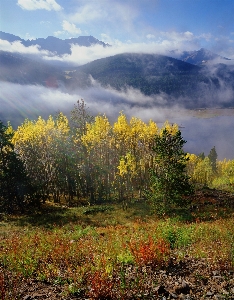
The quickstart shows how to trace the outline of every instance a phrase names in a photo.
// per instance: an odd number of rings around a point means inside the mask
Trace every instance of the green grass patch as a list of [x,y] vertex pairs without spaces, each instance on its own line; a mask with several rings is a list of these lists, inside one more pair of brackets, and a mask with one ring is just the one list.
[[[147,203],[139,202],[132,202],[127,210],[123,210],[121,204],[117,204],[70,208],[52,206],[48,203],[39,211],[35,210],[25,215],[3,216],[0,225],[0,275],[5,278],[10,278],[14,281],[29,278],[67,287],[67,292],[73,295],[88,295],[98,299],[89,294],[92,285],[92,293],[101,297],[101,291],[111,295],[111,291],[118,289],[124,294],[128,290],[133,289],[137,290],[147,282],[147,274],[141,271],[145,268],[160,268],[166,266],[171,256],[180,259],[187,257],[203,258],[215,265],[221,262],[234,267],[234,211],[222,209],[223,219],[219,212],[211,218],[203,215],[208,213],[208,209],[191,214],[188,219],[172,215],[159,219],[151,213],[150,208]],[[98,290],[98,284],[106,287],[106,291]],[[6,286],[6,294],[10,295],[10,287]],[[134,280],[130,281],[131,273],[135,274]],[[212,209],[209,214],[214,214]]]

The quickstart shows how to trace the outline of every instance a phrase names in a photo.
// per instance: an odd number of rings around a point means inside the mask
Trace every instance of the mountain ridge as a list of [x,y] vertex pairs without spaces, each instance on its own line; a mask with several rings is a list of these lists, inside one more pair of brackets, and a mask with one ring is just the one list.
[[76,38],[62,39],[53,36],[49,36],[46,38],[40,38],[29,40],[25,40],[21,38],[18,36],[0,31],[0,39],[7,40],[8,42],[12,42],[19,41],[26,47],[37,45],[43,50],[46,50],[55,53],[59,55],[67,54],[71,54],[71,44],[76,44],[80,46],[91,47],[89,46],[96,45],[100,45],[104,47],[109,47],[110,45],[99,40],[92,36],[80,36]]
[[219,60],[219,62],[224,62],[230,60],[232,60],[231,59],[221,56],[210,51],[204,48],[201,48],[201,49],[193,51],[184,51],[179,57],[179,59],[192,64],[199,65],[203,65],[207,63]]
[[[130,88],[138,91],[143,95],[149,96],[155,98],[161,95],[168,100],[156,104],[164,106],[180,105],[188,108],[207,107],[210,105],[223,107],[234,106],[234,66],[222,63],[212,65],[208,63],[201,63],[201,61],[206,59],[211,61],[222,58],[221,62],[226,62],[229,60],[201,47],[198,51],[184,51],[180,58],[156,54],[136,53],[122,53],[103,58],[98,59],[80,66],[75,67],[68,64],[62,65],[55,61],[52,63],[36,56],[10,52],[0,51],[0,80],[6,82],[17,83],[23,85],[41,85],[51,88],[63,88],[65,92],[74,93],[79,90],[84,90],[92,87],[96,84],[103,89],[111,89],[126,93]],[[61,41],[79,41],[79,43],[88,47],[94,43],[100,43],[104,47],[110,46],[92,37],[80,37],[71,39],[63,40],[51,36],[44,39],[36,39],[33,43],[39,42],[45,48],[52,44],[54,48],[48,51],[56,51]],[[0,32],[0,38],[4,37],[10,40],[17,40],[17,36]],[[224,94],[227,100],[221,101]],[[65,47],[61,51],[65,51]],[[206,99],[213,99],[209,101]]]
[[[225,93],[225,89],[234,94],[234,67],[222,64],[217,65],[215,71],[210,72],[209,68],[203,67],[188,63],[172,57],[156,54],[147,54],[127,53],[119,54],[95,60],[84,65],[75,67],[67,66],[67,70],[63,67],[50,65],[45,60],[37,61],[19,54],[0,51],[0,67],[1,69],[0,80],[7,82],[22,84],[42,85],[48,87],[58,88],[63,87],[69,92],[73,93],[80,89],[86,89],[91,88],[94,84],[98,84],[105,89],[111,88],[117,91],[122,91],[126,92],[129,88],[138,90],[145,96],[167,95],[167,102],[159,104],[165,106],[178,104],[188,108],[205,107],[210,105],[233,106],[234,102],[234,98],[221,102],[217,97],[221,90]],[[214,99],[209,103],[207,102],[206,97]]]
[[[50,51],[59,55],[67,54],[71,54],[71,44],[76,44],[82,46],[89,47],[93,45],[100,45],[104,47],[111,47],[111,45],[103,42],[92,36],[92,35],[88,36],[84,36],[74,37],[67,39],[61,39],[57,37],[51,36],[44,38],[38,38],[30,40],[25,40],[18,36],[0,31],[0,39],[6,40],[10,42],[20,41],[25,47],[36,45],[40,46],[41,49]],[[216,60],[220,60],[219,62],[231,61],[231,59],[224,57],[204,48],[200,48],[199,50],[187,51],[183,51],[181,55],[177,56],[174,50],[170,51],[170,56],[189,63],[200,66],[212,61]]]

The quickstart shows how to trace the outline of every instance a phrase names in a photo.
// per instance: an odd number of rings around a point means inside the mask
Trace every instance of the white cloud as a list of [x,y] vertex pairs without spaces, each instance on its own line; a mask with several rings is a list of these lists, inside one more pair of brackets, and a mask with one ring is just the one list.
[[42,25],[48,26],[52,23],[49,21],[40,21],[41,26]]
[[0,119],[3,119],[5,122],[9,120],[15,126],[20,124],[26,118],[32,119],[36,119],[40,116],[46,118],[50,115],[52,115],[59,111],[67,110],[66,111],[67,114],[73,108],[73,104],[81,97],[78,95],[72,95],[62,91],[48,88],[42,86],[26,85],[15,84],[6,82],[0,82],[0,87],[1,91],[0,100],[1,107],[0,114]]
[[112,38],[108,35],[104,33],[101,33],[100,37],[101,35],[101,39],[103,42],[112,44]]
[[[110,45],[115,46],[119,46],[124,44],[124,43],[117,39],[115,39],[104,33],[101,33],[100,37],[101,41],[102,41],[109,44]],[[129,43],[128,41],[127,43]]]
[[31,10],[44,9],[49,11],[53,10],[58,11],[62,10],[62,7],[54,0],[18,0],[17,4],[23,9],[26,10]]
[[76,27],[76,25],[65,20],[63,20],[62,25],[63,30],[59,30],[54,32],[54,35],[57,36],[63,35],[66,34],[70,34],[74,36],[78,35],[82,33],[82,30],[81,29]]
[[78,65],[84,64],[97,59],[106,57],[114,55],[120,53],[134,51],[134,46],[130,48],[127,44],[127,46],[123,44],[123,45],[109,47],[105,48],[104,49],[102,45],[94,45],[90,47],[81,46],[72,44],[71,47],[71,54],[66,54],[62,56],[63,57],[59,56],[49,57],[45,56],[43,59],[64,61]]
[[61,35],[65,34],[65,31],[57,31],[53,33],[55,34],[54,35],[57,37]]
[[167,38],[169,40],[173,40],[178,42],[181,41],[190,41],[194,39],[195,37],[193,33],[188,31],[184,32],[170,31],[166,32],[159,32],[159,37],[163,38]]
[[[195,36],[191,31],[183,32],[170,31],[166,32],[162,32],[154,33],[155,39],[149,39],[145,42],[133,42],[129,41],[124,43],[116,39],[112,39],[107,33],[102,33],[100,39],[108,43],[113,46],[104,48],[100,45],[94,45],[90,47],[86,47],[77,45],[71,45],[71,54],[65,54],[61,56],[57,56],[48,51],[40,49],[38,45],[26,47],[19,41],[11,43],[4,40],[0,40],[0,50],[32,54],[38,54],[47,60],[56,60],[66,62],[77,65],[85,64],[94,60],[123,53],[150,53],[172,56],[172,49],[173,51],[173,57],[179,57],[182,52],[185,51],[197,50],[202,47],[200,40],[201,36]],[[228,58],[234,59],[234,48],[229,45],[227,40],[222,39],[215,45],[212,51]],[[68,34],[68,30],[71,36],[78,35],[80,29],[75,26],[76,25],[67,21],[63,21],[62,26],[63,26],[63,30],[56,32],[56,35]],[[233,60],[229,62],[233,65]],[[209,36],[202,35],[204,38]]]
[[164,32],[162,37],[158,37],[153,41],[142,43],[135,43],[131,42],[123,43],[118,40],[111,40],[108,35],[104,34],[101,35],[105,41],[113,46],[104,48],[100,45],[94,45],[90,47],[86,47],[77,45],[71,45],[71,54],[66,54],[62,56],[44,57],[46,59],[58,60],[76,64],[77,65],[84,64],[97,59],[115,55],[128,52],[137,53],[151,53],[158,54],[167,55],[171,56],[171,50],[175,50],[178,55],[185,50],[197,50],[199,46],[198,46],[196,37],[193,36],[193,34],[188,32],[184,33],[168,32],[166,33]]
[[183,33],[182,33],[186,39],[192,39],[194,36],[192,32],[187,31]]
[[106,10],[101,8],[97,1],[96,3],[88,4],[85,5],[80,7],[79,8],[75,13],[69,16],[70,20],[78,24],[88,23],[89,22],[107,17],[106,12]]
[[[1,107],[0,114],[0,118],[5,124],[9,119],[15,128],[26,118],[37,120],[38,116],[45,118],[60,111],[64,112],[68,117],[77,100],[83,98],[87,106],[89,113],[94,116],[105,113],[111,122],[115,122],[121,110],[129,118],[133,116],[138,117],[147,123],[151,119],[156,122],[159,127],[162,127],[164,122],[167,120],[172,123],[176,123],[182,127],[182,134],[184,139],[188,141],[186,144],[186,151],[199,154],[203,151],[208,154],[211,148],[215,145],[217,150],[219,159],[228,158],[233,159],[233,150],[234,137],[232,133],[234,124],[234,117],[228,116],[200,119],[202,118],[195,118],[194,112],[183,109],[177,106],[169,109],[159,108],[156,103],[162,100],[167,100],[167,96],[163,94],[156,96],[145,96],[139,91],[134,89],[130,89],[125,92],[121,91],[117,91],[110,88],[105,89],[96,84],[94,87],[86,90],[78,90],[71,94],[61,91],[40,86],[22,85],[4,82],[0,82],[0,101]],[[217,123],[220,125],[215,132],[213,130]]]
[[34,40],[35,38],[36,37],[32,36],[28,33],[26,33],[25,38],[25,39],[30,40]]
[[139,8],[137,3],[133,6],[128,3],[128,1],[123,2],[114,0],[112,1],[84,1],[80,0],[81,5],[72,13],[64,18],[75,24],[85,24],[89,26],[89,30],[92,35],[92,28],[96,29],[98,26],[102,30],[108,31],[108,34],[115,32],[119,35],[123,29],[125,33],[127,32],[136,35],[135,21],[139,14]]
[[94,45],[90,47],[86,47],[72,44],[71,47],[71,54],[65,54],[61,56],[57,56],[50,52],[49,51],[40,49],[40,46],[34,45],[29,47],[25,47],[20,41],[13,42],[11,43],[5,40],[0,40],[0,50],[14,52],[42,55],[45,60],[55,60],[62,61],[78,65],[84,64],[97,59],[115,55],[128,52],[137,53],[154,53],[159,54],[170,55],[170,49],[179,49],[184,50],[183,43],[176,43],[172,40],[173,41],[165,40],[157,41],[146,43],[123,43],[118,40],[111,40],[112,47],[107,47],[105,48],[101,45]]
[[147,34],[146,37],[148,39],[154,39],[155,37],[155,35],[151,34]]
[[58,31],[54,32],[55,36],[57,36],[68,33],[68,34],[77,35],[81,34],[81,29],[76,27],[76,25],[65,20],[63,20],[62,25],[63,30],[62,31]]
[[[230,40],[229,37],[225,36],[220,36],[216,38],[215,37],[212,49],[212,51],[224,57],[234,60],[234,40]],[[231,60],[229,63],[233,64],[233,62]],[[227,61],[226,62],[227,64]]]
[[212,37],[213,36],[209,33],[202,33],[202,34],[197,37],[199,38],[207,40],[205,41],[210,41]]
[[[85,101],[92,115],[105,114],[113,121],[115,121],[120,111],[123,111],[129,118],[133,116],[139,117],[148,122],[150,118],[158,122],[163,122],[170,116],[175,116],[175,110],[171,111],[158,108],[156,103],[167,102],[167,95],[162,94],[151,96],[146,96],[136,89],[130,88],[125,91],[117,91],[111,87],[107,88],[104,88],[94,81],[93,87],[84,90],[78,89],[71,94],[61,90],[51,89],[43,86],[23,85],[5,82],[0,82],[0,87],[1,91],[0,100],[1,105],[0,116],[5,121],[10,120],[13,125],[18,125],[26,118],[35,119],[39,116],[46,118],[49,114],[54,114],[60,110],[69,115],[77,100],[83,98]],[[166,113],[168,117],[164,117]]]
[[64,20],[62,24],[63,30],[66,31],[71,34],[79,34],[81,33],[81,29],[76,27],[76,25],[72,23],[67,22],[69,21]]
[[52,55],[52,53],[46,50],[41,50],[39,46],[38,45],[34,45],[27,47],[24,46],[21,42],[22,41],[16,41],[11,43],[5,40],[1,40],[0,38],[0,50],[4,51],[13,52],[11,53],[16,52],[21,53],[38,55],[38,54],[47,56]]

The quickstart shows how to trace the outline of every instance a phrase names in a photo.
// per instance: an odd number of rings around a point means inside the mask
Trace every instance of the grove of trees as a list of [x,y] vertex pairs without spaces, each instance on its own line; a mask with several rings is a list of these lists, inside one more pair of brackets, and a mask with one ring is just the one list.
[[128,121],[124,113],[120,113],[116,121],[112,125],[105,115],[90,116],[83,99],[74,106],[70,120],[64,114],[60,113],[53,117],[51,116],[46,120],[40,117],[36,120],[26,120],[14,131],[11,126],[6,127],[0,122],[0,204],[11,210],[14,203],[23,208],[28,201],[37,204],[49,200],[58,203],[64,203],[69,206],[77,202],[86,201],[91,204],[96,204],[112,200],[127,201],[132,198],[141,198],[145,196],[153,199],[157,207],[165,208],[171,205],[186,205],[183,195],[188,195],[192,193],[194,184],[210,185],[227,189],[233,188],[234,180],[234,161],[217,162],[217,154],[214,147],[208,157],[184,153],[183,148],[184,143],[177,125],[166,122],[161,129],[151,119],[147,124],[138,118],[133,117]]
[[[134,116],[129,122],[122,112],[112,126],[105,115],[93,118],[88,113],[83,101],[79,101],[71,114],[71,122],[61,113],[54,117],[50,116],[47,121],[39,117],[36,121],[27,120],[15,131],[12,140],[16,152],[23,162],[28,175],[32,183],[37,189],[35,197],[44,200],[52,198],[56,202],[60,202],[63,198],[69,206],[74,200],[74,196],[77,200],[86,199],[92,204],[115,198],[125,199],[137,192],[140,196],[149,185],[149,169],[153,164],[153,153],[152,148],[155,142],[155,136],[161,132],[152,120],[147,124]],[[165,126],[176,132],[178,128],[167,123]]]

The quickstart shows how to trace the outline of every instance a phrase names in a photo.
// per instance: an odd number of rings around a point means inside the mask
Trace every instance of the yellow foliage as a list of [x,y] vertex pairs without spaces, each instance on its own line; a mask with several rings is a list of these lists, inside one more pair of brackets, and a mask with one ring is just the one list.
[[118,149],[123,149],[121,150],[122,152],[124,148],[128,148],[131,138],[131,132],[130,125],[128,122],[126,116],[122,113],[124,112],[120,112],[120,114],[117,120],[113,125],[113,129],[112,130],[113,134],[112,139],[112,144]]
[[192,177],[197,164],[200,159],[195,154],[191,154],[187,153],[186,158],[188,158],[187,167],[187,169],[186,167],[188,175]]
[[214,179],[213,184],[214,187],[219,188],[223,188],[227,190],[233,191],[234,185],[234,160],[228,160],[224,159],[223,161],[219,161],[217,164],[217,170],[218,176]]
[[119,175],[123,177],[124,175],[129,174],[132,176],[136,175],[136,164],[135,157],[129,152],[128,152],[125,157],[121,157],[119,162],[119,166],[117,167],[119,171]]
[[60,112],[58,116],[57,115],[56,126],[60,132],[64,133],[68,133],[70,130],[68,118]]
[[165,128],[166,129],[167,129],[168,132],[173,135],[177,133],[175,132],[178,132],[179,128],[177,124],[175,123],[171,125],[168,120],[164,123],[164,125],[161,130],[160,132],[160,136]]
[[47,121],[43,119],[40,115],[36,121],[31,121],[26,119],[22,125],[18,127],[14,134],[13,138],[13,142],[16,147],[21,146],[26,143],[29,143],[31,146],[48,145],[53,142],[55,138],[60,139],[67,134],[70,130],[67,117],[60,113],[56,121],[50,115]]
[[150,120],[147,127],[144,129],[146,130],[145,134],[148,138],[146,139],[151,139],[155,137],[156,134],[157,136],[158,132],[158,128],[156,123],[151,120]]
[[140,139],[144,138],[144,132],[143,128],[145,127],[145,123],[140,119],[135,117],[132,117],[130,121],[130,134],[132,138],[142,138]]
[[211,184],[211,183],[213,179],[213,171],[208,157],[203,158],[205,159],[199,159],[193,171],[192,178],[195,182],[203,184]]
[[14,134],[14,130],[10,123],[11,122],[8,122],[7,127],[5,132],[7,133],[5,134]]
[[119,171],[119,175],[123,177],[126,173],[127,175],[127,165],[124,157],[121,157],[119,162],[119,166],[117,167]]
[[86,147],[90,149],[96,145],[96,144],[100,144],[107,141],[111,128],[111,126],[108,119],[105,115],[101,116],[97,116],[95,119],[94,123],[87,123],[86,126],[86,134],[83,135],[81,139],[83,143]]

